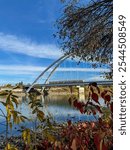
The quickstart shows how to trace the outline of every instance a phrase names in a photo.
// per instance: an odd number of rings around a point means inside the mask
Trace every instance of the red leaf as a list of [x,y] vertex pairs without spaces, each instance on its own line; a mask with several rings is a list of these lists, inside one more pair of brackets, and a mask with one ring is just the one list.
[[77,103],[78,103],[76,99],[73,103],[74,107],[77,107]]
[[100,142],[101,140],[98,134],[97,133],[94,137],[94,142],[96,146],[97,150],[100,150]]
[[80,109],[85,105],[83,103],[79,102],[77,102],[77,106],[75,106],[79,109]]
[[105,89],[101,94],[101,97],[104,98],[104,97],[107,92]]
[[107,146],[103,143],[102,146],[102,150],[108,150]]
[[82,114],[84,113],[84,111],[83,107],[79,109]]
[[108,150],[107,146],[104,144],[103,139],[105,135],[103,134],[105,133],[98,133],[100,134],[96,134],[94,137],[94,142],[96,146],[97,150],[101,150],[101,146],[102,148],[102,150]]
[[44,145],[48,145],[48,141],[47,140],[43,140],[42,142]]
[[98,95],[96,93],[92,93],[92,98],[95,102],[99,103],[98,100]]
[[94,93],[94,91],[92,87],[90,87],[91,92]]
[[104,97],[105,101],[110,102],[111,98],[111,96],[109,95],[105,95]]

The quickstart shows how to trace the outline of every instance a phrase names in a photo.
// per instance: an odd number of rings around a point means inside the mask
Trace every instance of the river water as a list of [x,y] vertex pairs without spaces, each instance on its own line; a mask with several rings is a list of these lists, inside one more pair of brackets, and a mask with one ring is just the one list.
[[[83,121],[90,121],[95,120],[95,117],[91,115],[81,114],[80,111],[75,108],[71,105],[70,105],[68,101],[69,97],[70,96],[64,95],[53,95],[45,97],[41,96],[39,97],[41,100],[43,104],[43,108],[41,108],[44,112],[46,116],[49,115],[53,118],[53,120],[57,122],[58,123],[64,123],[68,121],[66,120],[71,120],[72,122]],[[23,115],[29,118],[34,118],[36,117],[32,115],[31,110],[31,109],[28,104],[28,98],[24,97],[20,97],[19,102],[20,102],[19,106],[17,110],[21,112],[22,114]],[[0,135],[3,131],[4,134],[5,127],[4,125],[5,121],[1,116],[0,118]],[[25,126],[31,128],[33,127],[33,124],[31,122],[27,122],[23,124]],[[0,107],[5,113],[5,109],[3,105],[1,104],[0,103]],[[15,128],[14,126],[13,133],[13,134],[17,134],[18,133],[14,130]],[[0,98],[0,100],[4,99],[5,98]]]

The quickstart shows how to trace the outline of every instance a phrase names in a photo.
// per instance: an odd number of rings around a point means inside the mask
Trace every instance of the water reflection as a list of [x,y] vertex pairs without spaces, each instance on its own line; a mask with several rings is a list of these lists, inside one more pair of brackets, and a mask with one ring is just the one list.
[[[81,114],[80,111],[75,108],[71,105],[70,105],[68,101],[69,97],[70,96],[64,95],[49,95],[45,97],[41,96],[38,97],[41,101],[43,104],[43,108],[40,108],[44,111],[45,115],[51,114],[52,117],[54,121],[56,121],[58,123],[66,122],[67,120],[71,120],[73,122],[81,121],[85,120],[89,121],[94,120],[96,119],[91,115]],[[16,109],[19,111],[25,116],[29,118],[35,118],[35,115],[32,115],[32,111],[29,105],[28,106],[29,98],[24,96],[25,97],[19,97],[19,101],[20,103],[18,108]],[[1,133],[4,129],[5,128],[4,125],[0,124],[0,131]],[[4,107],[2,106],[4,105],[0,105],[0,108],[5,112],[6,112]],[[0,122],[3,122],[3,124],[5,120],[1,117],[0,118]],[[30,127],[32,126],[31,123],[26,123],[26,125]],[[3,100],[5,98],[0,98],[0,100]]]
[[[44,96],[40,96],[37,98],[41,99],[41,100],[43,104],[43,108],[41,108],[44,112],[46,115],[51,114],[51,115],[55,121],[60,122],[64,122],[70,119],[74,122],[77,121],[83,120],[87,120],[89,121],[95,118],[92,117],[94,116],[87,116],[86,114],[82,114],[78,111],[80,110],[75,109],[72,105],[70,105],[68,101],[69,97],[70,96],[62,95],[48,95],[50,96],[42,97]],[[29,106],[28,105],[28,99],[30,98],[26,98],[26,101],[24,96],[22,99],[22,101],[20,105],[18,110],[24,115],[28,117],[32,117],[31,110]]]

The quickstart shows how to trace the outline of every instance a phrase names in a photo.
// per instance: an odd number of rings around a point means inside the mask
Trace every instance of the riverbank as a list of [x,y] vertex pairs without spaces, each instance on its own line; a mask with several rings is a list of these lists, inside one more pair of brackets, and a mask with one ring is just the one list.
[[[48,94],[53,95],[78,95],[79,93],[79,89],[76,87],[70,87],[72,88],[68,87],[52,87],[48,89],[47,88]],[[21,88],[13,89],[13,87],[7,88],[9,87],[5,88],[7,87],[1,87],[0,90],[0,92],[7,90],[13,90],[13,93],[18,96],[22,97],[26,96],[26,95],[25,91]],[[111,90],[112,92],[112,86],[108,85],[108,86],[106,85],[102,86],[104,85],[99,85],[99,87],[102,93],[102,89]],[[89,91],[88,89],[88,86],[85,86],[84,88],[84,92],[87,97]],[[39,92],[41,92],[41,89],[35,89]]]

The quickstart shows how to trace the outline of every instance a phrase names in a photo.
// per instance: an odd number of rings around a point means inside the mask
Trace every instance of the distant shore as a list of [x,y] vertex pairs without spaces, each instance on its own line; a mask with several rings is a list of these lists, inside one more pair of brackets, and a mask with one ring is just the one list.
[[[78,88],[76,87],[71,87],[73,88],[67,87],[53,87],[49,89],[46,90],[48,91],[48,95],[66,95],[70,96],[68,95],[73,95],[78,96],[79,92]],[[13,93],[19,97],[25,97],[26,95],[25,89],[24,91],[23,88],[12,89],[14,88],[12,87],[0,87],[0,92],[2,92],[6,90],[13,90]],[[101,90],[105,88],[106,89],[111,89],[112,91],[112,86],[108,85],[109,86],[99,86]],[[89,95],[88,94],[88,90],[89,92],[88,86],[85,86],[84,89],[85,96]],[[40,94],[41,93],[41,89],[36,89],[36,92],[37,90]]]

